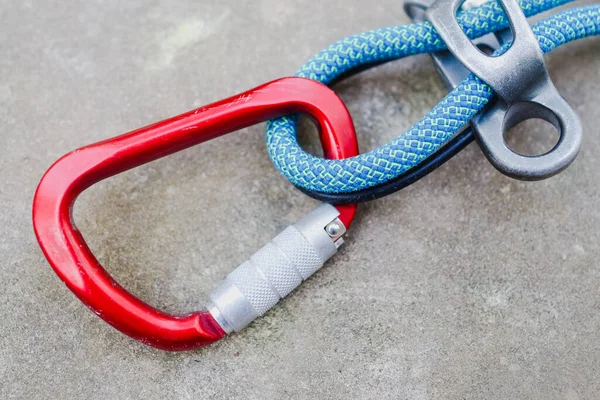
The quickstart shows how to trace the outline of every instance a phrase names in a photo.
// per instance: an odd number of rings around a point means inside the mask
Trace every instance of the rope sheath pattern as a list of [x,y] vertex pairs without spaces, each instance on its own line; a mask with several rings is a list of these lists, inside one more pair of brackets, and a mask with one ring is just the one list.
[[[399,176],[429,157],[466,126],[473,117],[483,109],[493,95],[491,88],[472,74],[452,91],[422,119],[407,131],[381,147],[358,156],[342,160],[326,160],[306,153],[299,145],[296,139],[296,116],[290,116],[271,121],[267,124],[267,146],[269,154],[276,168],[295,185],[310,191],[329,193],[348,193],[380,185]],[[429,22],[386,28],[355,35],[334,44],[307,62],[295,75],[328,84],[341,75],[362,65],[391,60],[417,54],[428,53],[444,49],[445,45]],[[544,54],[569,41],[600,34],[600,4],[564,11],[534,25],[533,30]],[[508,23],[505,13],[497,0],[458,14],[457,19],[467,35],[473,39],[490,32],[506,28]],[[526,16],[531,16],[566,3],[572,0],[519,0]],[[507,46],[499,51],[506,51]]]

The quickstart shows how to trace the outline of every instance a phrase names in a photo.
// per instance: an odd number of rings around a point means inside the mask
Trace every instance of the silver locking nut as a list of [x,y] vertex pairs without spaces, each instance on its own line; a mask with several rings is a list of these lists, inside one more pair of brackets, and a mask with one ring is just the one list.
[[322,267],[327,260],[336,253],[338,248],[343,242],[343,235],[347,230],[338,217],[340,212],[331,205],[323,203],[295,224],[287,228],[233,271],[211,292],[208,310],[225,332],[240,331],[258,317],[263,315],[280,300],[296,288],[305,280]]

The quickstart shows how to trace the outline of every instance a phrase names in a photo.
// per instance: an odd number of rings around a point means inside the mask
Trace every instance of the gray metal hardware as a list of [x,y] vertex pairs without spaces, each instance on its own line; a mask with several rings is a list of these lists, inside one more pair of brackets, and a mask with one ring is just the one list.
[[[471,73],[449,50],[444,50],[430,54],[444,83],[449,90],[456,88]],[[426,11],[436,0],[407,0],[404,4],[404,10],[414,23],[419,23],[427,21]],[[500,47],[505,41],[507,36],[510,38],[510,30],[506,29],[497,33],[490,33],[472,41],[476,46],[494,51]],[[466,1],[461,8],[465,9],[471,4]]]
[[[511,28],[495,34],[489,34],[472,42],[463,32],[456,19],[456,13],[462,3],[464,8],[469,3],[462,0],[412,0],[404,5],[408,15],[416,22],[430,21],[450,49],[433,55],[437,67],[448,87],[453,88],[472,72],[492,87],[498,98],[471,121],[479,145],[490,162],[502,173],[515,178],[525,180],[541,180],[557,174],[573,162],[580,148],[582,133],[581,123],[576,113],[562,97],[553,84],[548,74],[541,50],[524,14],[515,0],[500,0],[509,19]],[[544,119],[554,125],[560,136],[558,143],[547,153],[537,156],[527,156],[519,154],[510,149],[504,139],[504,133],[521,122],[534,118]],[[483,46],[495,51],[512,37],[512,44],[506,52],[499,56],[487,55],[477,47]]]

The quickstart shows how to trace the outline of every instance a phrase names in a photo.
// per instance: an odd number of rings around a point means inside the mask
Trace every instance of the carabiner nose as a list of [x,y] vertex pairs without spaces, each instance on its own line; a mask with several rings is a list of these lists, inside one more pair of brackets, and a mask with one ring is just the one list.
[[[192,146],[260,122],[292,113],[307,113],[317,122],[326,156],[330,158],[347,158],[358,154],[358,146],[351,118],[343,102],[327,86],[302,78],[284,78],[201,108],[111,139],[87,146],[67,154],[52,165],[42,178],[35,195],[33,205],[33,224],[38,241],[47,259],[57,274],[82,302],[107,322],[124,333],[146,344],[169,350],[185,350],[213,343],[225,335],[224,329],[209,312],[196,312],[183,316],[164,313],[148,305],[128,292],[112,279],[92,253],[71,218],[71,209],[78,195],[93,184],[117,174]],[[348,227],[353,217],[357,206],[351,205],[338,208],[341,222]],[[212,302],[227,313],[221,297]]]

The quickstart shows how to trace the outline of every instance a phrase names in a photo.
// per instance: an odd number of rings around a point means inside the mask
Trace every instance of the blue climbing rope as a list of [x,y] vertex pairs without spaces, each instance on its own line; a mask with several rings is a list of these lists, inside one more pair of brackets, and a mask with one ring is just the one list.
[[[267,146],[269,154],[276,168],[295,185],[306,190],[327,193],[348,193],[366,189],[383,184],[403,174],[433,154],[465,127],[474,116],[479,113],[493,96],[491,88],[472,74],[450,93],[422,119],[407,131],[388,143],[372,151],[345,160],[328,160],[306,153],[299,145],[296,138],[296,116],[290,116],[271,121],[267,124]],[[385,28],[351,36],[332,45],[307,62],[295,75],[328,84],[347,72],[364,65],[396,59],[412,55],[435,52],[444,49],[445,45],[429,22]],[[600,4],[563,11],[534,25],[533,30],[544,53],[570,41],[600,34]],[[460,13],[456,18],[467,35],[473,39],[488,33],[506,28],[508,24],[504,11],[497,0]],[[520,4],[526,16],[531,16],[569,2],[573,0],[519,0]]]

